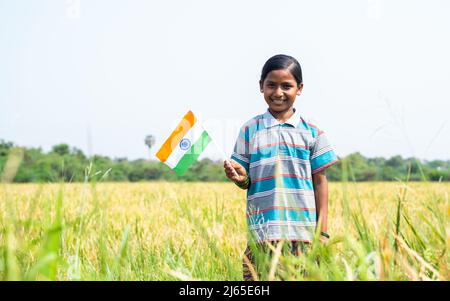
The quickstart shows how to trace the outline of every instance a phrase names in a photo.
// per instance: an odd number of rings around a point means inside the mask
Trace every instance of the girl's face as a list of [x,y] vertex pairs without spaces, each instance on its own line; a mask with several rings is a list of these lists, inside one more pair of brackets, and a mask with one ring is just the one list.
[[267,77],[265,78],[264,82],[260,83],[261,91],[264,95],[265,100],[268,105],[270,110],[275,113],[280,113],[285,112],[291,109],[295,101],[297,95],[300,95],[303,87],[303,84],[298,85],[293,75],[287,70],[284,69],[280,70],[274,70],[268,73]]

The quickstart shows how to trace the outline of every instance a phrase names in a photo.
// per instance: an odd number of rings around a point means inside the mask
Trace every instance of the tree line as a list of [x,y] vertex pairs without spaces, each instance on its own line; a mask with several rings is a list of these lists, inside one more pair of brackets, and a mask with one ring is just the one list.
[[[177,176],[167,165],[155,160],[129,160],[125,158],[116,158],[112,159],[106,156],[95,155],[90,157],[86,156],[80,149],[64,144],[55,145],[49,152],[45,152],[40,148],[33,148],[17,147],[12,143],[0,139],[0,176],[4,171],[8,157],[15,150],[20,149],[22,155],[17,171],[13,179],[16,183],[37,182],[82,182],[87,180],[118,181],[127,181],[131,182],[155,180],[176,181],[227,181],[222,165],[222,161],[214,161],[207,158],[195,162],[184,176]],[[399,180],[422,181],[450,181],[450,160],[437,160],[427,161],[414,158],[403,158],[399,155],[386,159],[381,157],[367,158],[357,152],[341,158],[339,162],[326,170],[327,176],[330,181],[340,181],[344,180],[357,181],[394,181]]]

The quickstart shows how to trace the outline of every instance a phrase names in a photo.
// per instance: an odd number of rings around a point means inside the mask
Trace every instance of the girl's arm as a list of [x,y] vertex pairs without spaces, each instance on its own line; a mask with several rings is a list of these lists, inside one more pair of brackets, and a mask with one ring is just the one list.
[[[319,225],[319,222],[321,227],[320,231],[327,232],[327,228],[328,206],[328,185],[326,176],[325,171],[321,171],[313,174],[313,180],[315,197],[316,209],[317,221]],[[321,234],[321,240],[325,239]]]

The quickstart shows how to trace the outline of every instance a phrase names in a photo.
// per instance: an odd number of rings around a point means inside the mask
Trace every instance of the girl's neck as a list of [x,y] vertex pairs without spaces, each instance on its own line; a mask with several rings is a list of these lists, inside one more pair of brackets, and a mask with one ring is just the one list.
[[288,109],[288,110],[280,112],[276,112],[272,111],[269,107],[269,111],[275,119],[277,119],[280,123],[284,123],[285,122],[295,113],[295,109],[292,107]]

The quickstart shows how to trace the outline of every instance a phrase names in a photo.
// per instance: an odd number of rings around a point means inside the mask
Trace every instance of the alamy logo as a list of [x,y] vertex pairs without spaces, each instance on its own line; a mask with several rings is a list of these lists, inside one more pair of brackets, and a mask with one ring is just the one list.
[[189,139],[185,138],[181,140],[179,145],[182,150],[186,150],[190,148],[191,144],[191,141]]

